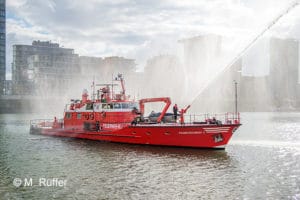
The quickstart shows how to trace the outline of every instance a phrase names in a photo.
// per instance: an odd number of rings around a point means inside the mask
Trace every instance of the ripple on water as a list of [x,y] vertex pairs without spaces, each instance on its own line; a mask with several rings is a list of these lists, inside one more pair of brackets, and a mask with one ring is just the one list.
[[[28,117],[20,115],[5,117],[0,118],[0,196],[9,199],[27,198],[48,199],[52,198],[63,199],[196,199],[252,199],[299,198],[300,157],[299,144],[300,126],[294,121],[285,120],[281,117],[274,118],[274,123],[268,115],[258,116],[259,120],[254,120],[256,128],[251,128],[255,115],[251,114],[249,123],[237,131],[229,145],[225,151],[215,151],[181,148],[169,148],[109,143],[62,138],[55,138],[40,136],[33,136],[28,134]],[[26,178],[31,176],[35,181],[42,177],[51,178],[58,178],[67,180],[67,186],[63,188],[32,187],[28,188],[16,188],[11,184],[14,177]],[[257,125],[263,121],[267,123],[261,131]],[[15,127],[14,123],[19,123]]]

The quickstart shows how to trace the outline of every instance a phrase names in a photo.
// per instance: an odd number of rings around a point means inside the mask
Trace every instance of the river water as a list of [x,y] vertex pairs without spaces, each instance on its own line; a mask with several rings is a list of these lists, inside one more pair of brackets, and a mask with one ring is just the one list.
[[37,115],[12,114],[0,115],[0,199],[300,199],[300,113],[242,113],[242,125],[233,137],[225,150],[206,150],[182,148],[173,148],[120,144],[74,139],[29,135],[29,119],[42,117]]

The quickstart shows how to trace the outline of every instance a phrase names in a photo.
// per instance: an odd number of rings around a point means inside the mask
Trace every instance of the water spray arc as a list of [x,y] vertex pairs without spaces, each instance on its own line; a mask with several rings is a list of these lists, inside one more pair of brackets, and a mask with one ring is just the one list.
[[[292,3],[285,9],[274,19],[259,33],[252,39],[250,41],[225,67],[221,70],[209,81],[201,88],[199,92],[193,100],[190,105],[191,105],[195,102],[205,89],[207,89],[209,85],[219,78],[222,74],[224,72],[227,70],[250,49],[258,40],[259,39],[270,29],[284,16],[290,12],[292,10],[297,7],[300,3],[300,1],[298,0],[297,0]],[[235,102],[235,112],[237,112],[237,105]],[[235,89],[238,82],[234,81],[235,85]],[[237,98],[237,96],[234,97]],[[237,101],[237,100],[238,99],[234,100]]]

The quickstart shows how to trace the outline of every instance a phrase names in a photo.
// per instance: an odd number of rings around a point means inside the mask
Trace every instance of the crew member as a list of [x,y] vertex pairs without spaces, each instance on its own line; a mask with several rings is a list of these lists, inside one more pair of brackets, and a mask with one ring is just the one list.
[[95,124],[96,128],[96,131],[99,132],[100,130],[100,128],[99,121],[96,121],[96,126]]
[[177,121],[178,108],[176,103],[173,107],[173,111],[175,122]]

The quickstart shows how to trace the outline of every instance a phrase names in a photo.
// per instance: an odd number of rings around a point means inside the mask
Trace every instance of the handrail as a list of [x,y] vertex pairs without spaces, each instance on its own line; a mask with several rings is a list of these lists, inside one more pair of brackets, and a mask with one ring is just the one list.
[[46,121],[50,122],[48,121],[53,121],[53,119],[32,119],[34,120],[30,120],[30,125],[32,125],[43,122],[48,122]]
[[44,127],[42,128],[47,127],[49,128],[53,126],[53,119],[33,119],[35,120],[30,120],[30,126],[33,127],[39,128]]
[[[219,125],[224,124],[222,125],[231,124],[240,124],[240,114],[238,113],[224,113],[222,114],[192,114],[184,115],[185,119],[183,124],[215,124]],[[64,122],[62,119],[56,120],[58,121],[51,119],[37,119],[33,120],[30,120],[30,126],[36,128],[47,128],[60,127],[64,127]],[[111,115],[103,121],[99,123],[108,124],[122,124],[122,126],[124,126],[132,124],[132,121],[128,121],[125,117],[122,121],[122,117],[119,115]],[[170,123],[171,124],[177,123],[180,124],[180,121],[175,122],[175,120],[173,120],[169,122],[166,122],[166,124]],[[96,121],[91,121],[87,123],[96,123]],[[140,122],[150,123],[150,121],[142,121]],[[116,117],[119,117],[117,121],[116,122]]]
[[186,123],[193,123],[191,124],[200,123],[205,123],[209,124],[213,123],[222,124],[239,124],[240,122],[240,113],[224,113],[220,114],[193,114],[185,115]]

